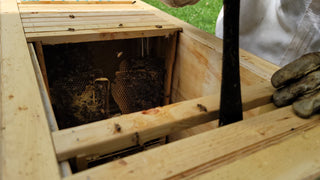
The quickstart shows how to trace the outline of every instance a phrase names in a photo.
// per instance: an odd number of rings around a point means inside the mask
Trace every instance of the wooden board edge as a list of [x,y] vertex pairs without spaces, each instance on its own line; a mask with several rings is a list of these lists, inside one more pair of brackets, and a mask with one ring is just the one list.
[[38,35],[36,36],[33,34],[27,33],[26,36],[28,42],[41,41],[45,45],[63,44],[68,43],[80,43],[96,41],[116,40],[123,39],[127,39],[147,37],[167,36],[181,30],[182,29],[176,26],[165,25],[160,30],[156,27],[148,27],[130,28],[108,29],[90,30],[78,31],[62,32],[40,33],[35,33]]
[[214,170],[204,173],[191,179],[240,179],[266,179],[316,179],[320,174],[320,128],[319,126],[307,131],[304,131],[293,137],[287,140],[273,146],[264,149],[244,158]]
[[153,179],[179,179],[188,177],[197,174],[209,171],[231,163],[236,160],[241,159],[261,150],[284,141],[291,137],[293,137],[302,132],[313,128],[319,125],[319,115],[314,116],[309,120],[302,119],[293,114],[292,108],[288,106],[245,121],[242,121],[203,133],[178,141],[153,149],[89,169],[85,171],[77,173],[64,180],[82,179],[88,177],[92,180],[103,178],[120,179],[140,178]]
[[[215,94],[217,95],[208,96],[152,109],[147,111],[143,111],[101,121],[63,130],[55,132],[53,132],[53,138],[57,154],[59,161],[65,160],[80,154],[92,155],[93,154],[110,153],[119,150],[138,144],[142,144],[148,141],[185,129],[210,121],[214,120],[218,118],[219,102],[220,94]],[[273,89],[269,83],[262,83],[248,88],[243,97],[243,109],[247,110],[266,104],[270,102]],[[121,127],[121,132],[115,131],[115,124],[119,124]],[[198,106],[204,106],[201,108]]]
[[61,179],[60,175],[49,128],[46,118],[36,78],[25,38],[16,0],[7,0],[5,1],[0,1],[0,17],[1,57],[0,55],[1,69],[1,122],[1,178],[10,180],[11,179]]

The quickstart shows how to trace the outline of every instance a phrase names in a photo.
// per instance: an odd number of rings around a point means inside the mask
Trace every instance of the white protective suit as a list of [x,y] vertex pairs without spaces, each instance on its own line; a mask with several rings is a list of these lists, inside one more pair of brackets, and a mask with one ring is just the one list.
[[[240,35],[239,39],[240,43],[240,47],[277,65],[283,66],[307,53],[320,51],[320,0],[241,0],[240,19]],[[219,15],[216,26],[216,37],[223,38],[223,9]]]

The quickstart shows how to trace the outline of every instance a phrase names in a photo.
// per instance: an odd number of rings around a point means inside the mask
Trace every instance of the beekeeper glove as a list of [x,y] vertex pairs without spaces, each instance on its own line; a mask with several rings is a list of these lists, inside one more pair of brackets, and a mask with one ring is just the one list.
[[320,108],[320,57],[320,52],[307,54],[288,64],[273,74],[271,81],[272,85],[276,88],[278,88],[273,95],[273,101],[275,105],[279,107],[288,105],[294,102],[293,109],[298,116],[305,118],[309,117],[316,111]]
[[177,8],[182,7],[188,5],[193,5],[200,1],[201,0],[159,0],[168,6]]

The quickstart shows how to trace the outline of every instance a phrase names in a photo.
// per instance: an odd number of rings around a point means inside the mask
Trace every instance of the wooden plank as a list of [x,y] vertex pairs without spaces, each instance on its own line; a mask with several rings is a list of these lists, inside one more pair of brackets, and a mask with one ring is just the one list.
[[[159,17],[152,14],[140,14],[138,15],[124,15],[104,16],[91,16],[77,17],[73,16],[72,18],[68,17],[45,18],[34,18],[22,19],[22,20],[24,27],[30,27],[49,26],[60,25],[59,23],[64,23],[62,25],[66,25],[66,23],[77,22],[86,22],[90,21],[105,22],[110,22],[108,21],[121,23],[121,21],[128,19],[136,20],[138,22],[144,22],[144,20],[147,20],[154,19],[158,21],[164,21],[163,19]],[[111,21],[112,20],[113,20],[115,21]]]
[[166,105],[170,103],[171,96],[171,92],[172,80],[174,63],[176,58],[176,52],[177,40],[178,34],[174,32],[173,36],[169,37],[168,39],[168,43],[166,46],[166,56],[165,67],[166,71],[164,83],[164,98],[163,105]]
[[320,127],[318,127],[302,133],[288,140],[255,153],[245,158],[239,160],[227,165],[194,178],[195,179],[243,179],[250,180],[259,179],[263,180],[276,179],[316,179],[320,174]]
[[64,1],[60,0],[49,0],[51,1],[45,0],[40,0],[34,1],[36,0],[31,1],[27,0],[22,0],[18,3],[21,4],[132,4],[132,1],[128,0],[119,0],[101,1],[91,1],[93,0],[79,1],[74,0],[72,1],[68,0]]
[[35,41],[35,46],[37,57],[41,72],[45,86],[49,97],[50,98],[49,84],[48,81],[46,68],[44,56],[42,45],[42,43],[38,41],[36,43]]
[[77,25],[85,25],[96,24],[111,23],[115,24],[116,23],[120,24],[123,23],[130,23],[128,22],[134,23],[145,22],[162,21],[164,20],[156,16],[146,15],[147,16],[140,15],[142,16],[133,16],[109,17],[100,17],[90,18],[92,17],[86,18],[79,18],[71,19],[64,21],[57,22],[53,21],[48,22],[49,20],[42,22],[23,22],[23,26],[26,27],[45,27],[58,26]]
[[[214,121],[203,124],[184,130],[168,135],[168,142],[172,142],[198,134],[214,129],[219,127],[218,120],[217,120],[215,121]],[[263,105],[243,112],[243,120],[246,120],[253,117],[269,112],[278,108],[272,103],[268,103],[270,104]]]
[[28,42],[40,41],[44,44],[51,44],[74,43],[80,42],[101,41],[108,40],[125,39],[136,38],[149,37],[162,36],[166,36],[182,29],[174,25],[166,25],[161,28],[154,27],[156,26],[148,27],[125,28],[109,29],[85,30],[76,31],[60,32],[36,33],[26,33],[26,37]]
[[12,180],[21,179],[60,179],[60,175],[52,141],[51,136],[46,118],[45,111],[41,99],[39,89],[28,49],[23,30],[16,1],[14,0],[2,0],[0,3],[0,36],[1,42],[0,51],[1,75],[0,79],[1,83],[1,99],[0,103],[1,111],[1,115],[0,119],[1,123],[1,138],[0,142],[1,146],[0,163],[0,179]]
[[[156,108],[151,110],[134,113],[77,127],[59,131],[53,133],[53,138],[56,149],[57,156],[59,161],[68,159],[79,154],[83,154],[87,155],[109,153],[135,145],[142,144],[146,142],[178,131],[184,129],[213,120],[218,118],[219,102],[220,94],[214,95],[191,100]],[[270,98],[274,90],[269,83],[267,83],[246,88],[245,94],[243,96],[243,109],[247,110],[270,102]],[[201,104],[206,107],[207,112],[200,110],[196,105]],[[121,132],[119,133],[115,131],[115,124],[119,124],[121,127]]]
[[78,12],[72,13],[68,12],[54,13],[35,13],[25,14],[21,14],[21,19],[34,18],[48,18],[65,17],[69,17],[70,19],[70,16],[79,17],[94,17],[99,16],[97,17],[106,16],[127,15],[150,15],[154,13],[151,13],[151,12],[139,9],[120,9],[116,10],[112,10],[100,12],[90,12],[84,13]]
[[[38,59],[32,43],[29,43],[28,46],[35,73],[36,75],[40,91],[41,96],[44,106],[46,112],[46,116],[51,132],[56,131],[58,130],[58,126],[55,118],[51,103],[49,97],[48,89],[45,86],[45,82],[41,72]],[[60,167],[60,171],[63,178],[72,174],[69,162],[65,161],[59,163]],[[41,46],[41,50],[42,52],[42,48]]]
[[[179,45],[177,49],[177,57],[174,71],[172,89],[172,102],[179,102],[188,99],[196,98],[220,92],[222,53],[220,52],[214,47],[207,46],[198,41],[194,39],[194,36],[187,35],[185,31],[179,35]],[[241,81],[242,85],[251,85],[259,83],[268,80],[257,75],[250,70],[241,66],[240,71]]]
[[135,4],[97,4],[99,5],[94,4],[90,4],[90,6],[89,6],[85,4],[60,4],[54,5],[56,4],[50,5],[51,4],[46,5],[40,4],[33,5],[35,4],[22,4],[24,5],[19,5],[19,9],[21,13],[29,13],[50,12],[52,13],[57,12],[87,12],[104,11],[108,11],[112,10],[113,11],[117,9],[121,10],[122,9],[143,9],[140,7]]
[[142,27],[155,26],[153,27],[160,26],[164,26],[171,25],[173,24],[163,21],[152,21],[150,22],[146,22],[140,23],[142,22],[136,23],[137,22],[131,23],[115,23],[99,24],[78,25],[76,25],[58,26],[44,27],[36,27],[24,28],[26,34],[27,33],[32,33],[39,32],[37,33],[44,32],[49,32],[66,31],[70,31],[70,29],[74,29],[76,31],[81,30],[85,30],[104,29],[110,29],[114,28],[115,29],[119,28],[119,25],[121,24],[121,28],[127,28]]
[[105,164],[73,175],[64,180],[82,179],[89,178],[92,180],[104,178],[117,179],[162,179],[173,178],[171,179],[185,178],[192,175],[209,171],[247,156],[253,153],[289,138],[304,131],[319,125],[319,115],[314,116],[308,120],[299,118],[293,113],[292,108],[288,106],[263,115],[216,129],[156,148]]

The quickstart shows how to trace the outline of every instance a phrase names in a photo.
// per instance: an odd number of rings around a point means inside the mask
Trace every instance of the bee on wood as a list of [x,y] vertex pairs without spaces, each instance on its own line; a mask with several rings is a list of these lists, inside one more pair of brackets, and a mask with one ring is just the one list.
[[114,124],[115,128],[116,133],[117,132],[121,132],[121,126],[117,123]]
[[207,112],[207,108],[203,105],[201,104],[197,104],[198,109],[199,107],[200,112],[204,112],[202,111]]

